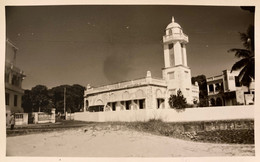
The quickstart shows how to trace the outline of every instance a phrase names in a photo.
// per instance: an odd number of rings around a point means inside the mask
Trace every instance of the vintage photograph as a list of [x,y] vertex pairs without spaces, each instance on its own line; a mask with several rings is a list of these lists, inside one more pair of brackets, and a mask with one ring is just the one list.
[[255,6],[165,5],[60,5],[30,6],[5,6],[6,40],[4,79],[5,83],[6,141],[6,157],[13,157],[242,157],[255,157],[255,111]]

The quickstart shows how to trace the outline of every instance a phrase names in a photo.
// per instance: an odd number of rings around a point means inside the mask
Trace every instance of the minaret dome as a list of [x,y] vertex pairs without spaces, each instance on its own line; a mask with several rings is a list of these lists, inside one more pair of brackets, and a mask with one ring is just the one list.
[[182,33],[182,29],[180,25],[179,24],[175,22],[173,15],[172,17],[172,21],[166,28],[166,35],[172,35],[173,33],[177,34],[175,33]]

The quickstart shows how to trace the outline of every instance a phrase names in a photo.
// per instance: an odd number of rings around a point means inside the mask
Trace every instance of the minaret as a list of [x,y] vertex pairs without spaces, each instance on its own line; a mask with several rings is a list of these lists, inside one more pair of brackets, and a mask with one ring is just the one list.
[[175,21],[173,16],[172,18],[172,22],[167,26],[166,31],[166,35],[163,37],[164,49],[165,68],[181,65],[187,66],[186,46],[186,45],[188,42],[188,36],[183,33],[181,26],[177,23]]
[[186,45],[188,42],[188,36],[184,34],[182,29],[180,25],[179,24],[175,22],[174,17],[172,17],[172,21],[166,28],[166,33],[164,37],[163,35],[164,55],[164,60],[165,66],[163,69],[163,77],[167,82],[168,93],[168,97],[172,94],[176,94],[179,89],[181,90],[183,95],[186,99],[188,104],[189,103],[193,103],[192,94],[191,87],[192,89],[191,80],[191,74],[190,69],[187,64]]

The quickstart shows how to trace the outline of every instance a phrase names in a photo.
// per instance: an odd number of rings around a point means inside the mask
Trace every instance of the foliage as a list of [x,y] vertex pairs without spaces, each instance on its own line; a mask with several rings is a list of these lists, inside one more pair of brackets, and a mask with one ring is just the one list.
[[201,107],[205,107],[209,106],[208,103],[208,98],[207,85],[206,76],[204,75],[199,75],[195,77],[193,77],[191,78],[192,82],[192,84],[196,84],[194,83],[197,82],[199,87],[199,102],[198,106]]
[[178,131],[176,131],[175,127],[167,123],[166,123],[159,119],[152,119],[147,122],[132,122],[127,124],[127,127],[134,129],[138,131],[153,133],[157,135],[169,136],[176,137],[178,138],[180,135]]
[[208,131],[198,132],[196,136],[197,136],[197,138],[196,140],[207,142],[223,143],[227,143],[246,144],[253,144],[255,143],[254,138],[254,130],[252,129],[239,129],[237,130],[222,130]]
[[171,108],[178,109],[182,109],[187,107],[186,97],[185,99],[183,95],[182,94],[182,93],[180,89],[177,91],[177,95],[170,95],[169,101],[168,101]]
[[31,91],[30,90],[26,90],[25,89],[24,94],[22,97],[22,106],[24,110],[24,112],[29,113],[33,112],[33,106],[31,100]]
[[52,88],[50,91],[51,98],[53,102],[57,112],[64,112],[64,91],[66,87],[66,111],[69,112],[76,112],[80,111],[81,108],[83,108],[84,102],[84,93],[85,87],[82,86],[77,84],[75,84],[71,86],[67,85],[63,85]]
[[[147,122],[133,122],[127,123],[127,127],[138,131],[147,132],[158,135],[168,136],[188,140],[199,141],[203,142],[220,143],[226,143],[249,144],[254,144],[254,129],[250,128],[236,129],[226,129],[222,130],[218,129],[208,131],[204,128],[203,124],[209,124],[210,126],[215,125],[220,125],[226,123],[226,124],[230,123],[239,122],[237,121],[228,121],[228,120],[209,122],[188,122],[166,123],[159,119],[152,119]],[[243,121],[248,124],[249,124],[253,121]],[[197,131],[198,128],[201,128],[201,130]],[[118,125],[119,123],[115,123]]]
[[64,89],[66,86],[66,107],[68,112],[75,112],[80,111],[81,108],[83,108],[84,100],[84,93],[85,87],[84,87],[80,85],[76,84],[71,86],[67,85],[63,85],[55,87],[49,90],[46,86],[42,85],[38,85],[34,87],[30,90],[26,90],[22,99],[22,105],[26,113],[27,112],[33,112],[37,111],[50,112],[52,108],[56,108],[57,113],[58,112],[64,112]]
[[240,59],[239,61],[238,61],[232,66],[231,71],[240,70],[240,72],[238,76],[239,80],[239,81],[242,85],[249,86],[249,85],[253,78],[254,80],[255,78],[255,61],[254,38],[254,26],[252,25],[251,24],[248,28],[246,33],[240,33],[240,38],[244,45],[245,49],[233,48],[227,51],[230,52],[234,52],[236,57]]
[[31,96],[30,98],[32,105],[33,111],[36,112],[34,111],[42,112],[40,111],[45,112],[50,112],[51,110],[49,101],[50,103],[50,98],[48,92],[48,88],[46,86],[42,85],[38,85],[36,86],[31,89],[30,96]]

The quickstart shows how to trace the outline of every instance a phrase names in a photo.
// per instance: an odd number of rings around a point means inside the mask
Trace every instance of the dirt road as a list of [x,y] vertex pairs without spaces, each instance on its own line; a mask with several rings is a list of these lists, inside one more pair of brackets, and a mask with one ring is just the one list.
[[226,144],[215,144],[203,143],[188,141],[166,137],[153,135],[147,133],[137,132],[132,130],[119,128],[115,128],[101,129],[93,127],[87,127],[83,128],[79,128],[71,130],[52,132],[11,137],[7,137],[7,156],[44,156],[67,157],[188,157],[211,156],[255,156],[255,149],[254,145]]

